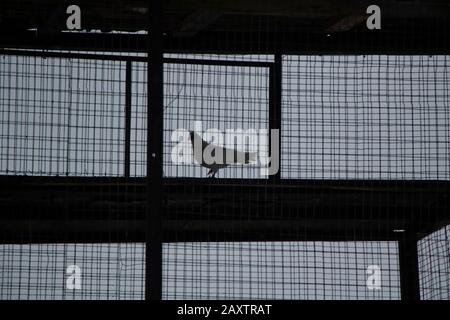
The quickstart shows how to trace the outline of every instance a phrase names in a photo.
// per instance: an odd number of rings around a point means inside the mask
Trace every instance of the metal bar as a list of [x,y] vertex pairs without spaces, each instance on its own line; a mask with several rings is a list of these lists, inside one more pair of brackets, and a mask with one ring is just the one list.
[[125,151],[124,164],[124,176],[128,178],[130,177],[130,156],[131,134],[131,114],[132,78],[132,62],[128,60],[126,63],[125,91],[125,148],[124,153]]
[[171,58],[164,58],[164,63],[181,64],[207,65],[219,65],[226,66],[259,67],[265,67],[267,68],[272,66],[274,64],[271,62],[245,61],[219,60],[197,59],[193,59]]
[[[390,181],[374,181],[370,187],[367,181],[331,180],[327,181],[307,180],[282,180],[277,184],[267,184],[267,179],[252,180],[226,179],[215,181],[208,179],[184,178],[164,178],[163,183],[164,241],[228,241],[275,240],[279,241],[327,239],[354,241],[368,241],[376,239],[398,241],[399,229],[409,230],[413,217],[416,234],[429,234],[439,225],[444,226],[448,223],[450,208],[448,198],[450,182],[408,181],[400,188]],[[145,222],[148,197],[146,178],[102,177],[50,177],[28,176],[0,176],[0,239],[1,243],[60,241],[94,242],[135,241],[145,242],[146,226]],[[401,267],[406,269],[409,263],[401,246],[403,261]],[[240,189],[239,194],[226,192],[237,185]],[[436,183],[439,187],[437,191],[430,187]],[[211,229],[218,232],[213,239]],[[135,229],[139,229],[140,235],[134,235]]]
[[[57,58],[74,59],[106,60],[110,61],[143,62],[147,62],[149,58],[141,56],[136,56],[110,55],[77,53],[48,51],[26,50],[0,49],[0,55],[28,56],[29,57]],[[215,60],[201,59],[165,58],[163,58],[163,63],[180,64],[207,65],[240,66],[253,67],[269,67],[274,64],[271,62],[245,61]]]
[[[203,32],[193,37],[179,38],[166,37],[164,49],[166,53],[203,53],[226,54],[271,54],[278,52],[285,54],[311,55],[322,54],[332,55],[359,54],[425,55],[450,54],[450,43],[445,36],[445,28],[448,28],[448,24],[442,24],[427,30],[420,30],[398,29],[391,33],[385,30],[380,32],[364,32],[356,36],[353,32],[339,34],[335,34],[331,37],[327,37],[322,33],[313,34],[309,32],[290,32],[276,33],[246,32],[246,37],[236,37],[229,41],[221,41],[223,34],[219,32]],[[147,35],[139,34],[83,33],[63,33],[50,37],[36,37],[35,31],[19,31],[0,35],[0,47],[8,48],[44,49],[112,52],[147,52]],[[265,46],[254,46],[262,39],[266,39]],[[430,38],[429,34],[436,34],[436,38]],[[424,25],[428,24],[424,20]]]
[[[306,218],[302,219],[291,218],[291,219],[278,220],[268,219],[255,221],[251,220],[221,220],[207,219],[197,220],[183,219],[163,220],[164,231],[163,238],[163,243],[190,242],[215,242],[270,241],[396,241],[396,234],[378,230],[375,223],[369,220],[354,221],[348,224],[344,230],[337,227],[340,223],[339,219],[320,221]],[[14,220],[3,222],[0,226],[0,244],[39,243],[123,243],[146,242],[146,228],[144,219],[124,219],[118,220],[92,219],[88,220],[70,219],[63,222],[57,219],[37,219],[35,220]],[[363,225],[365,232],[361,232]]]
[[163,41],[162,18],[162,0],[153,0],[149,2],[149,45],[147,71],[148,78],[147,85],[147,99],[148,103],[147,116],[147,204],[146,217],[147,221],[146,236],[146,272],[145,295],[147,300],[161,300],[162,296],[162,206],[162,157],[163,103]]
[[281,116],[282,104],[282,54],[275,54],[274,77],[274,96],[275,104],[274,117],[274,121],[275,129],[279,129],[278,141],[278,145],[280,149],[278,153],[279,155],[279,169],[274,176],[274,180],[279,180],[281,175],[281,159],[282,155],[281,150],[281,134],[282,126],[281,122],[282,118]]
[[69,52],[46,51],[26,50],[1,49],[0,50],[0,55],[8,55],[23,56],[34,57],[51,58],[74,59],[81,59],[117,61],[127,61],[148,62],[147,57],[118,55],[102,54],[75,53]]
[[417,239],[415,229],[412,227],[405,230],[402,237],[399,241],[399,264],[400,270],[401,292],[401,296],[402,300],[411,301],[420,301],[420,283],[418,267]]
[[[294,188],[292,189],[304,188],[310,190],[315,187],[326,188],[332,190],[353,190],[363,192],[413,193],[423,193],[426,195],[434,195],[441,194],[445,195],[443,204],[447,207],[450,203],[447,195],[450,191],[450,181],[442,180],[408,180],[402,181],[402,188],[398,188],[395,184],[398,180],[349,180],[327,179],[320,180],[312,179],[282,179],[278,185],[271,185],[275,188]],[[145,178],[136,177],[131,180],[122,178],[115,176],[90,177],[86,176],[44,176],[24,175],[20,176],[8,175],[0,175],[0,190],[9,191],[13,188],[24,186],[38,188],[44,186],[51,186],[65,188],[69,186],[79,186],[83,188],[90,186],[108,185],[117,186],[118,184],[127,186],[134,185],[145,186]],[[254,187],[267,186],[267,179],[245,179],[243,183],[243,179],[220,179],[220,181],[213,181],[209,178],[175,178],[165,177],[163,180],[165,185],[182,187],[187,186],[191,187],[208,186],[208,188],[222,186],[227,188],[237,186]]]
[[[270,67],[269,76],[270,77],[269,82],[269,129],[275,129],[279,130],[278,145],[281,149],[281,93],[282,83],[281,64],[282,58],[281,54],[275,54],[275,60],[274,64]],[[271,177],[272,180],[280,180],[281,162],[281,150],[278,150],[280,167],[276,174]],[[272,152],[273,141],[270,138],[269,143],[270,148],[268,149]]]

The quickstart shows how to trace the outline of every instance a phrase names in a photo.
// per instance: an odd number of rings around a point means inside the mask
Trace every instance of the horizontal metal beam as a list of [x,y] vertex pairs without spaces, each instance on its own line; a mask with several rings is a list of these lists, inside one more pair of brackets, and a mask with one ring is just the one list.
[[[413,226],[419,235],[424,235],[450,222],[450,181],[438,181],[282,180],[276,182],[265,180],[166,178],[163,182],[163,236],[165,242],[186,241],[196,241],[317,240],[350,241],[388,240],[397,239],[397,233]],[[145,232],[146,187],[144,178],[35,177],[0,176],[0,242],[40,242],[53,241],[100,242],[143,241]]]
[[[75,59],[96,60],[121,61],[129,63],[134,62],[148,62],[148,58],[144,56],[132,55],[126,55],[128,56],[113,54],[89,54],[85,53],[63,52],[31,50],[4,49],[0,49],[0,55],[15,56],[37,57],[48,58]],[[193,59],[171,58],[162,58],[163,62],[169,64],[206,65],[241,67],[254,67],[271,68],[274,63],[270,62],[248,61],[223,60],[203,59]]]
[[[364,221],[360,220],[346,223],[338,219],[324,221],[305,219],[243,221],[211,220],[181,220],[163,220],[163,242],[226,242],[259,241],[397,241],[399,234],[393,231],[394,224],[381,225],[375,221]],[[13,220],[3,221],[0,225],[0,244],[25,243],[107,243],[130,242],[145,242],[145,220],[107,220],[101,219],[87,220],[65,220],[37,219],[33,220]]]
[[[166,35],[164,53],[170,53],[263,54],[279,53],[284,54],[320,55],[367,54],[413,55],[450,54],[450,22],[446,20],[441,22],[417,20],[400,26],[385,26],[380,30],[373,31],[363,30],[336,33],[284,32],[202,32],[195,36],[179,38]],[[91,33],[61,33],[54,36],[38,36],[32,31],[21,31],[4,33],[0,32],[0,47],[7,48],[17,48],[57,50],[98,51],[103,53],[120,52],[147,52],[147,35],[139,34]]]

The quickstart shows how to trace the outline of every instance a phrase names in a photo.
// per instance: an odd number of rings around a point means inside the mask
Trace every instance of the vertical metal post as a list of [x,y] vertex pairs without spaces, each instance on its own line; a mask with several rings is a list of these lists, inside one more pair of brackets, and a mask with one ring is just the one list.
[[146,242],[146,281],[145,292],[147,300],[161,300],[162,296],[162,218],[161,210],[162,184],[162,152],[163,108],[163,51],[162,8],[162,0],[151,0],[149,3],[149,27],[148,66],[147,73],[148,77],[147,96],[148,101],[147,118],[147,215]]
[[128,61],[126,61],[125,94],[125,148],[124,153],[125,151],[124,162],[124,177],[130,177],[130,157],[131,123],[131,92],[132,86],[131,88],[132,78],[132,63],[129,59]]
[[414,229],[412,228],[406,230],[403,234],[402,238],[399,241],[399,261],[400,271],[401,293],[402,300],[411,301],[420,301],[420,295],[419,272],[418,265],[417,238]]
[[[282,55],[278,53],[274,55],[274,63],[269,69],[269,129],[279,129],[279,139],[278,144],[281,150],[281,102],[282,78]],[[274,181],[278,181],[280,179],[281,163],[281,151],[279,149],[280,163],[280,167],[277,173],[271,177]],[[270,153],[272,150],[273,141],[269,140],[269,147]],[[269,136],[270,138],[270,131]]]

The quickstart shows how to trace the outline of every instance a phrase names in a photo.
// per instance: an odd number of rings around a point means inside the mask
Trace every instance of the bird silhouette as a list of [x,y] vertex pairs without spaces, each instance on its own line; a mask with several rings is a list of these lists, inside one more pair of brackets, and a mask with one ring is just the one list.
[[[192,143],[194,159],[202,166],[209,169],[207,176],[214,178],[218,170],[226,167],[232,164],[248,164],[252,161],[256,161],[256,152],[245,152],[226,148],[211,144],[203,140],[198,134],[193,131],[190,131],[190,138]],[[205,149],[210,146],[212,150],[210,153],[212,157],[216,158],[216,151],[218,156],[222,155],[218,162],[208,163],[204,161],[203,153]],[[201,142],[201,149],[196,150],[195,145]],[[233,155],[233,159],[227,159],[227,153],[229,158],[232,153]]]

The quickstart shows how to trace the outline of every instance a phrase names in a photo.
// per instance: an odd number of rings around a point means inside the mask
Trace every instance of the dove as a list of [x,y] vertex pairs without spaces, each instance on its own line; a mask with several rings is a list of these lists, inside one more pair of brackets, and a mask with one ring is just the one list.
[[[190,138],[192,143],[194,159],[202,166],[209,169],[207,176],[214,178],[219,169],[225,168],[231,164],[248,164],[252,161],[256,161],[256,152],[246,152],[230,149],[207,143],[198,134],[193,131],[190,131]],[[204,150],[208,147],[212,149],[209,153],[214,159],[217,151],[217,156],[222,155],[222,160],[217,163],[205,163],[203,155]],[[201,150],[199,147],[196,153],[195,145],[201,143]],[[227,153],[229,158],[233,155],[233,159],[228,159],[227,158]]]

